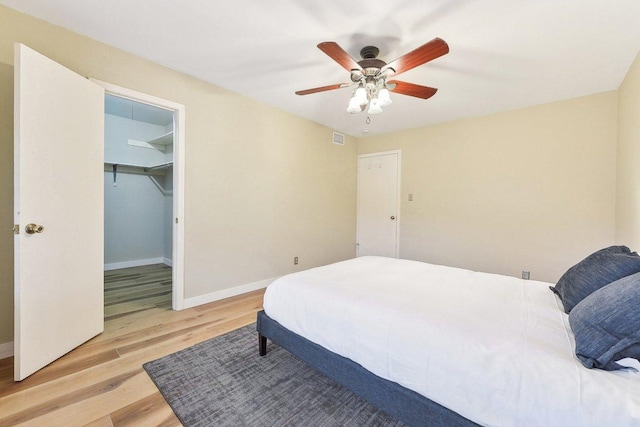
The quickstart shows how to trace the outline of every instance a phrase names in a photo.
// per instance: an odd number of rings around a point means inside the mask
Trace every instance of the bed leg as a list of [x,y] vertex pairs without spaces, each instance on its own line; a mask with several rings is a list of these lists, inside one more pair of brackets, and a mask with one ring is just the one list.
[[267,352],[267,339],[266,337],[259,334],[259,355],[261,356],[265,356]]

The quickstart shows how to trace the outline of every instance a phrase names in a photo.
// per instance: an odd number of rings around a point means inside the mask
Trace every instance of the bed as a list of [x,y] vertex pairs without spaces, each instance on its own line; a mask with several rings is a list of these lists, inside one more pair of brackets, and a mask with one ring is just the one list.
[[626,358],[618,363],[629,368],[610,371],[586,368],[576,356],[575,339],[561,300],[551,291],[547,283],[436,265],[421,262],[380,257],[362,257],[283,276],[268,286],[264,299],[264,309],[257,318],[260,354],[265,355],[267,338],[280,345],[408,425],[476,426],[640,426],[640,377],[638,360]]

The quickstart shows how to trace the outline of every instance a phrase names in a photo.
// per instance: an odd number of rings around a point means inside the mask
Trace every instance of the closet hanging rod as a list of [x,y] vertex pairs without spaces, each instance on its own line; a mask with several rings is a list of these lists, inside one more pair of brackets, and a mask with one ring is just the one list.
[[172,161],[166,163],[144,168],[145,173],[147,171],[162,169],[168,168],[173,166],[173,162]]
[[117,162],[105,161],[104,164],[109,166],[116,165],[119,167],[139,168],[143,169],[149,167],[149,166],[138,164],[134,164],[121,162]]

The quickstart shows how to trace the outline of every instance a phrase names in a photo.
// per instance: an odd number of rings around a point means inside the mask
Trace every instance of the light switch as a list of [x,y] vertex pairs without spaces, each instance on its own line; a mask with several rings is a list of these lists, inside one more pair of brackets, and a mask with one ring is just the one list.
[[413,201],[413,195],[414,194],[410,193],[408,195],[408,200],[409,202]]

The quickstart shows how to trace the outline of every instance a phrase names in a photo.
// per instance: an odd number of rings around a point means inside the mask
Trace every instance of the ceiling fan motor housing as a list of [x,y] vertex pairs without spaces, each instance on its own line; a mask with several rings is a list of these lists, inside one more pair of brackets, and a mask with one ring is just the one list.
[[379,49],[374,46],[366,46],[360,50],[360,54],[363,59],[357,63],[365,70],[364,74],[366,77],[373,76],[379,73],[380,69],[387,64],[383,61],[376,58],[379,53]]
[[385,62],[376,58],[380,50],[374,46],[366,46],[360,50],[360,54],[363,59],[357,62],[363,70],[351,70],[351,80],[356,83],[362,81],[363,78],[369,81],[379,75],[381,68],[385,66]]
[[360,54],[363,59],[372,59],[376,58],[379,53],[379,49],[377,47],[373,46],[365,46],[360,50]]

